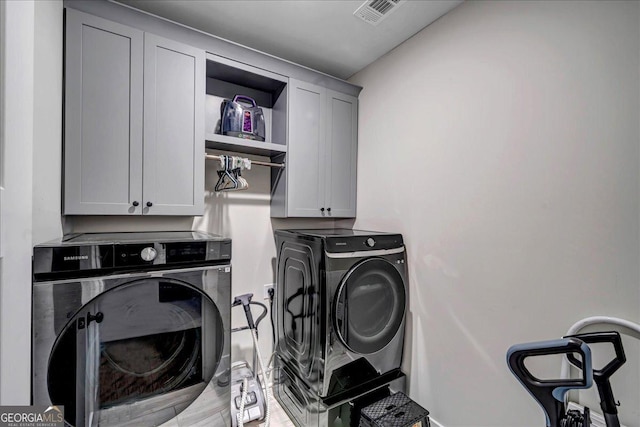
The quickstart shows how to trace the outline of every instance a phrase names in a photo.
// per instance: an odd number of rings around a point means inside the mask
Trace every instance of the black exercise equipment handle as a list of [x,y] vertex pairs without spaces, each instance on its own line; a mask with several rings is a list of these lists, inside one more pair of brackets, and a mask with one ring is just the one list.
[[[507,362],[511,371],[542,407],[546,414],[547,427],[561,427],[561,421],[565,416],[564,396],[568,390],[588,388],[592,385],[591,360],[590,348],[581,340],[577,338],[565,338],[556,340],[520,344],[510,347],[507,353]],[[574,379],[557,379],[543,380],[535,377],[526,367],[524,362],[527,357],[560,354],[570,354],[577,353],[581,355],[585,367],[582,378]]]
[[[607,427],[619,427],[620,425],[618,418],[617,403],[615,400],[609,379],[626,361],[626,357],[624,351],[621,338],[619,333],[614,331],[607,332],[599,332],[579,334],[570,336],[577,338],[588,344],[601,343],[611,343],[615,351],[615,358],[609,362],[606,366],[598,370],[593,368],[593,379],[597,386],[600,397],[600,405],[603,411]],[[569,362],[580,369],[583,369],[581,361],[571,354],[567,354]]]

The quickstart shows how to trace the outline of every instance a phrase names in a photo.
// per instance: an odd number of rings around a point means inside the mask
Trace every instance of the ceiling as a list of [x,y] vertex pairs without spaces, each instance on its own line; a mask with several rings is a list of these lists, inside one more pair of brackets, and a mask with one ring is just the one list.
[[343,79],[347,79],[461,3],[463,0],[409,0],[404,2],[376,26],[367,23],[354,16],[353,12],[362,4],[363,0],[217,0],[213,1],[201,0],[117,0],[117,1],[188,26]]

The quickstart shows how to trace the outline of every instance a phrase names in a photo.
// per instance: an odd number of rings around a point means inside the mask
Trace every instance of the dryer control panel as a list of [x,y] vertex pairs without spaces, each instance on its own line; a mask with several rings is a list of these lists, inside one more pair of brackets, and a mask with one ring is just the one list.
[[323,240],[326,253],[345,253],[365,251],[374,251],[396,249],[404,248],[404,244],[402,234],[360,230],[352,229],[297,229],[295,230],[279,230],[276,232],[284,235],[289,234],[297,236],[298,238],[309,239],[319,238]]
[[402,235],[398,234],[390,234],[388,235],[362,236],[333,236],[325,238],[326,246],[326,251],[330,253],[339,253],[364,251],[385,250],[403,248],[403,242]]

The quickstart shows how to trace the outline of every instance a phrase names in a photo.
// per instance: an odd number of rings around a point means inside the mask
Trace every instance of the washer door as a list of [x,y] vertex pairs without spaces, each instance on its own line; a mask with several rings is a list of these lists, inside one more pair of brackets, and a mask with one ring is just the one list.
[[99,294],[75,313],[56,340],[49,360],[47,382],[50,398],[54,404],[65,406],[65,421],[76,426],[114,425],[133,423],[140,425],[158,425],[172,418],[200,395],[215,373],[221,358],[224,344],[223,323],[218,308],[208,295],[190,284],[175,279],[147,277],[129,282]]
[[403,279],[393,264],[381,258],[368,258],[357,264],[345,275],[340,284],[335,298],[333,312],[334,327],[342,343],[351,351],[362,354],[368,354],[376,352],[388,345],[401,327],[405,311],[406,293]]

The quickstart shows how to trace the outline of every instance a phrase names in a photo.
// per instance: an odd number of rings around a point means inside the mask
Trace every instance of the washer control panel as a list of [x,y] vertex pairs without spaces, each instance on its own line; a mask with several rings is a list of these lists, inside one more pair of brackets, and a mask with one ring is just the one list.
[[228,264],[231,257],[231,240],[210,234],[193,231],[177,232],[168,232],[91,233],[69,234],[60,239],[34,247],[33,269],[34,281],[56,280],[60,278],[90,277],[101,274],[112,274],[116,272],[130,272],[135,268],[165,269],[171,267],[222,264]]
[[115,245],[114,249],[115,257],[115,267],[123,267],[127,266],[129,267],[145,265],[152,263],[157,258],[158,252],[154,247],[147,243],[143,244],[137,244]]

